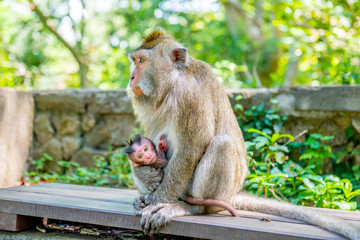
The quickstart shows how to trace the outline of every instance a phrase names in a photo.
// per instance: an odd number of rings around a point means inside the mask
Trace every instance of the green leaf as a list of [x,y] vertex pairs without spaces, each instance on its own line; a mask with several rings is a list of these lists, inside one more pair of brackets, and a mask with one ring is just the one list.
[[355,133],[354,128],[350,127],[348,129],[347,127],[346,134],[346,138],[352,138],[350,137],[354,136]]
[[329,181],[334,182],[340,182],[340,178],[334,175],[327,175],[324,180],[327,182]]
[[250,149],[251,149],[251,147],[255,145],[255,143],[247,141],[245,141],[245,146],[247,150]]
[[321,139],[324,141],[327,141],[335,139],[334,138],[334,136],[325,136]]
[[286,146],[280,145],[272,145],[274,146],[269,146],[269,148],[270,150],[276,152],[274,151],[278,151],[289,152],[288,148]]
[[258,112],[263,112],[265,107],[265,105],[263,104],[261,104],[257,106],[256,109]]
[[312,190],[313,190],[313,189],[315,186],[315,184],[311,182],[308,178],[304,177],[303,179],[302,177],[302,180],[306,187],[307,187]]
[[[331,202],[331,204],[336,206],[343,210],[351,210],[354,206],[353,202],[352,204],[342,200],[343,201],[335,201]],[[355,206],[356,208],[356,204],[355,202]]]
[[274,98],[271,98],[270,101],[270,103],[274,104],[278,104],[279,103],[278,99]]
[[271,142],[274,143],[279,139],[280,134],[278,133],[274,133],[271,137]]
[[342,183],[344,183],[342,189],[344,192],[346,198],[349,198],[353,188],[352,184],[351,184],[350,180],[346,179],[341,180]]
[[238,94],[235,98],[236,101],[239,101],[244,99],[243,95],[242,94]]
[[234,110],[237,111],[241,111],[241,113],[244,109],[243,105],[239,104],[235,104],[234,106]]
[[299,158],[301,160],[308,159],[312,159],[313,158],[313,154],[311,153],[306,153],[302,154]]
[[46,153],[44,153],[43,156],[46,160],[50,161],[54,160],[52,159],[54,158]]
[[276,133],[272,135],[271,142],[274,143],[279,139],[282,138],[288,138],[292,141],[294,141],[294,137],[292,135],[288,134],[282,134]]
[[356,190],[350,193],[348,197],[347,198],[348,202],[349,201],[353,198],[357,196],[360,196],[360,189],[359,189],[357,190]]
[[283,164],[284,163],[285,155],[281,152],[276,152],[275,155],[275,161],[280,164]]
[[259,136],[254,139],[255,144],[255,148],[258,150],[269,143],[270,142],[268,138],[261,136]]
[[319,141],[313,141],[310,145],[311,148],[314,149],[318,149],[320,146],[321,145]]
[[247,131],[250,133],[257,133],[261,135],[266,137],[267,138],[271,141],[271,137],[268,135],[256,129],[252,128],[251,128]]
[[309,136],[315,139],[321,139],[324,137],[320,134],[318,133],[314,133]]
[[309,175],[308,178],[312,180],[320,183],[325,186],[326,186],[326,184],[322,177],[318,175]]
[[277,133],[281,131],[283,124],[283,122],[280,122],[273,125],[273,127],[275,132]]

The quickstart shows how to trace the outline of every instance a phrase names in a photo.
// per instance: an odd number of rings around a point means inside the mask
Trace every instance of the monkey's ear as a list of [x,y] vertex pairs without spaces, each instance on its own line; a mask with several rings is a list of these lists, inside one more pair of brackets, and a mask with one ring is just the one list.
[[174,63],[179,64],[185,64],[186,60],[186,54],[187,50],[184,48],[175,48],[172,50],[172,54],[171,58]]

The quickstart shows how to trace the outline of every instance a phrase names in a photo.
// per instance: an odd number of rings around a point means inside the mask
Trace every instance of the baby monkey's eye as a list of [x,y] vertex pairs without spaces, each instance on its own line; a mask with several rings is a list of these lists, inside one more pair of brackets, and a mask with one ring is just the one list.
[[144,150],[145,152],[148,151],[148,147],[145,147]]
[[144,156],[141,154],[137,157],[140,159]]
[[145,61],[145,58],[141,57],[140,56],[139,61],[141,63]]

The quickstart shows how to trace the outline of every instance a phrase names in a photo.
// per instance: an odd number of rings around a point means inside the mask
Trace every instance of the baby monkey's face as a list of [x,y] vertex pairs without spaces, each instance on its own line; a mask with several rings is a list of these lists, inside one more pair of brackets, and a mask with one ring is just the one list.
[[137,142],[132,145],[132,149],[135,151],[129,155],[130,160],[133,162],[136,167],[144,165],[149,165],[154,164],[157,160],[157,155],[156,151],[153,146],[153,145],[149,140],[142,138],[139,144],[138,142]]

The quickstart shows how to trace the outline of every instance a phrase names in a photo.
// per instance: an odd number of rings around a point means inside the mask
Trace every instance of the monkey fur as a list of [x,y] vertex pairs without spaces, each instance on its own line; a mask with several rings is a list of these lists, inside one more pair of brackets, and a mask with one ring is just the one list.
[[[158,231],[170,221],[173,217],[196,214],[217,213],[221,208],[210,206],[192,205],[180,200],[187,196],[199,199],[213,199],[229,203],[233,208],[283,216],[307,222],[342,235],[352,239],[360,239],[360,230],[359,226],[344,222],[339,219],[304,208],[290,204],[248,195],[241,191],[248,171],[245,146],[242,134],[228,98],[209,65],[190,56],[185,48],[173,38],[160,31],[156,31],[145,38],[141,46],[129,54],[132,64],[132,70],[131,79],[127,88],[128,95],[131,99],[134,112],[146,136],[157,145],[160,136],[166,134],[171,144],[168,151],[169,162],[164,171],[163,177],[160,183],[148,179],[156,170],[148,166],[132,167],[135,183],[143,194],[147,194],[134,200],[134,207],[141,216],[141,225],[146,235]],[[153,193],[146,187],[159,184]]]
[[[159,151],[156,151],[156,148],[154,144],[150,139],[136,135],[134,140],[129,140],[128,145],[125,149],[125,152],[130,160],[131,160],[135,167],[144,166],[144,165],[151,166],[157,168],[163,168],[168,164],[168,160],[166,158],[166,153],[168,148],[168,144],[163,138],[163,134],[160,138],[159,148],[158,146]],[[238,215],[235,209],[228,204],[224,202],[216,200],[210,199],[197,199],[190,197],[185,197],[184,200],[188,203],[195,205],[217,206],[225,209],[229,211],[231,215],[237,217]]]

